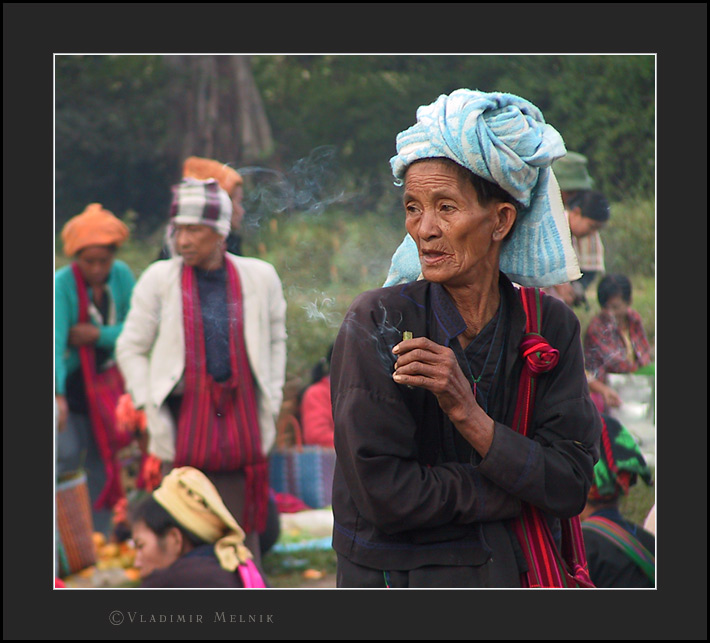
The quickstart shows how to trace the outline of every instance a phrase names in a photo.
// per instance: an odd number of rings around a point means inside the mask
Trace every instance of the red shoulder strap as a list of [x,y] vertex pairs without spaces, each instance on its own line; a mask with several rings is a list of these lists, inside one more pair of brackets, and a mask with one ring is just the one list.
[[[561,553],[557,549],[546,521],[540,510],[524,502],[520,519],[513,522],[513,527],[523,550],[529,569],[522,577],[522,584],[526,587],[594,587],[588,574],[582,534],[578,516],[569,520],[561,520],[562,538]],[[559,360],[559,353],[539,334],[542,327],[542,295],[539,289],[522,287],[519,291],[526,316],[526,330],[519,349],[520,356],[524,360],[512,428],[523,435],[527,435],[531,420],[535,396],[536,376],[554,368]]]

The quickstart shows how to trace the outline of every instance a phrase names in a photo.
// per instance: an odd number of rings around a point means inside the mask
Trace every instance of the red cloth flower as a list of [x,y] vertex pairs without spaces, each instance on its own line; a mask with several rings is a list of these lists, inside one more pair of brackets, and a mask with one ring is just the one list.
[[520,346],[520,355],[525,360],[526,366],[531,375],[535,376],[546,372],[553,369],[557,364],[559,360],[559,351],[551,346],[541,335],[534,333],[529,333],[524,336]]

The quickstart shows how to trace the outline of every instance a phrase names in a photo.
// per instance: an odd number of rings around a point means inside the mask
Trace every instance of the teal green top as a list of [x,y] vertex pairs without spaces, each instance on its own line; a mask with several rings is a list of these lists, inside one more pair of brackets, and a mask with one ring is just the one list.
[[[69,329],[78,322],[78,295],[71,265],[67,265],[56,271],[55,276],[55,382],[57,395],[65,395],[65,383],[67,375],[80,367],[78,350],[68,345]],[[100,334],[95,346],[110,350],[112,355],[115,343],[121,331],[130,306],[130,301],[135,279],[129,267],[121,260],[114,260],[107,282],[107,286],[116,309],[116,325],[100,325]],[[91,287],[88,291],[90,299],[92,296]]]

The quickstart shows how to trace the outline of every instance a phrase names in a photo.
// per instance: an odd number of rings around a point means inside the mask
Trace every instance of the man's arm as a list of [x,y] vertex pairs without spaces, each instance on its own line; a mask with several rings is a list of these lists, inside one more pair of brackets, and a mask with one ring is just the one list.
[[156,338],[161,317],[161,300],[158,289],[160,283],[155,277],[155,272],[149,267],[138,280],[133,291],[130,308],[121,332],[116,342],[116,360],[125,380],[127,392],[131,395],[135,408],[142,409],[148,401],[150,364],[149,355]]
[[286,330],[286,311],[287,305],[283,293],[282,284],[273,266],[269,266],[272,274],[270,281],[269,297],[270,347],[270,379],[268,384],[270,388],[270,393],[275,414],[279,412],[283,397],[283,387],[285,382],[286,354],[287,335]]

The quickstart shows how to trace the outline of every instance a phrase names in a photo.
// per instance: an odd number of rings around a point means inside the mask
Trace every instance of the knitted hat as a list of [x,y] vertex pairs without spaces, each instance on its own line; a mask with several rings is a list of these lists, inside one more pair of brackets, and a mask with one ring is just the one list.
[[232,168],[215,160],[191,156],[184,161],[183,168],[183,178],[192,178],[200,180],[204,180],[212,178],[218,182],[221,188],[225,190],[230,196],[235,187],[242,184],[243,180],[240,174]]
[[589,493],[589,500],[600,502],[607,502],[612,501],[620,495],[628,495],[629,488],[635,484],[639,475],[648,486],[652,484],[651,472],[633,436],[617,420],[610,416],[602,415],[601,457],[594,468],[594,481]]
[[561,191],[566,191],[587,190],[593,188],[594,182],[587,170],[587,159],[584,155],[574,152],[568,151],[566,155],[558,159],[553,163],[552,167],[558,182]]
[[66,256],[71,257],[84,248],[95,245],[109,246],[113,245],[120,246],[129,236],[129,228],[109,211],[104,209],[100,203],[92,203],[87,206],[84,212],[71,218],[62,229],[61,236],[64,246],[64,252]]
[[153,492],[153,498],[182,526],[206,542],[215,544],[215,553],[222,567],[229,571],[233,571],[241,564],[252,558],[252,554],[244,544],[245,533],[226,507],[215,487],[201,471],[192,467],[180,467],[172,470],[162,481],[160,487]]
[[172,187],[173,197],[170,209],[171,223],[176,224],[193,224],[208,225],[216,229],[224,238],[229,234],[233,207],[229,196],[226,191],[221,188],[215,179],[201,180],[186,178],[176,185]]

